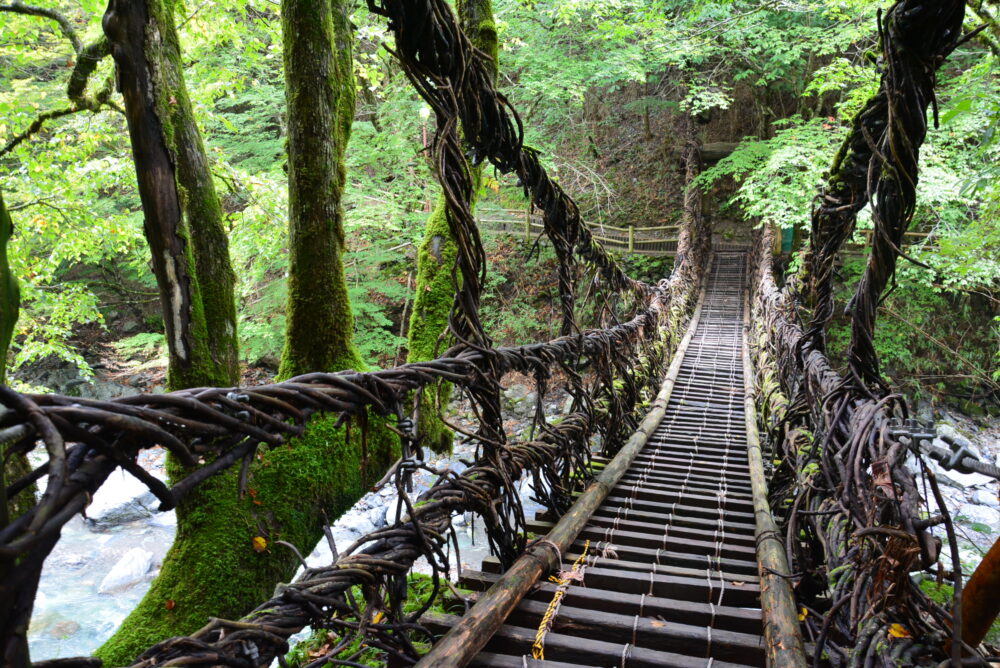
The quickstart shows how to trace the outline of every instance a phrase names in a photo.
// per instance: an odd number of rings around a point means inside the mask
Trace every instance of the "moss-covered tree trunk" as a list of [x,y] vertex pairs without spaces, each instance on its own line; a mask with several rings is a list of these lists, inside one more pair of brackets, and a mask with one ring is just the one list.
[[144,214],[144,228],[161,297],[169,352],[168,384],[173,388],[228,385],[238,381],[238,365],[235,308],[233,294],[235,279],[229,259],[228,242],[206,155],[185,88],[179,44],[173,21],[173,4],[168,0],[110,1],[103,22],[117,68],[119,86],[123,95]]
[[[230,262],[221,208],[184,82],[180,48],[174,22],[173,3],[168,0],[110,0],[103,23],[116,65],[118,84],[123,96],[144,215],[144,227],[161,296],[169,353],[168,384],[171,389],[201,386],[230,386],[239,381],[234,291],[235,278]],[[264,559],[240,558],[260,529],[249,525],[248,501],[238,499],[235,471],[212,478],[178,506],[178,533],[160,574],[143,600],[114,635],[97,653],[109,665],[123,665],[160,639],[196,630],[211,614],[238,615],[274,584]],[[185,473],[168,459],[171,477]]]
[[[19,314],[19,286],[11,271],[7,258],[7,245],[13,233],[13,225],[0,192],[0,384],[6,384],[6,364],[9,346]],[[6,486],[5,480],[12,481],[20,478],[31,470],[25,455],[19,455],[8,457],[4,451],[8,444],[0,443],[0,490]],[[21,515],[34,503],[36,486],[32,484],[8,502],[0,501],[0,527],[5,526],[8,521]]]
[[1,192],[0,195],[0,385],[6,382],[6,366],[8,349],[19,313],[19,290],[17,282],[10,269],[7,257],[7,245],[13,233],[13,225],[5,206]]
[[[408,330],[408,362],[431,360],[440,352],[439,343],[446,334],[454,293],[452,276],[457,255],[457,246],[451,236],[446,216],[445,198],[442,193],[427,222],[423,240],[419,249],[414,303]],[[458,0],[457,7],[462,26],[474,45],[492,60],[491,76],[496,80],[498,69],[498,42],[491,0]],[[450,451],[453,434],[442,422],[437,407],[446,408],[451,394],[451,384],[443,383],[436,388],[428,388],[423,395],[418,427],[421,443],[440,453]],[[477,190],[481,177],[481,168],[474,168],[473,175]]]
[[[289,216],[289,280],[285,339],[279,375],[282,379],[309,372],[329,372],[366,367],[354,343],[354,321],[344,269],[345,237],[342,197],[346,181],[345,155],[355,114],[355,86],[352,51],[354,36],[348,14],[352,4],[347,0],[282,0],[281,5],[288,130]],[[288,498],[302,505],[298,526],[303,540],[295,543],[306,554],[321,539],[324,522],[345,512],[379,480],[398,455],[398,437],[383,427],[381,417],[369,416],[363,429],[336,427],[337,416],[321,415],[312,418],[304,435],[293,445],[295,460],[303,459],[316,471],[305,474],[291,467],[284,477],[291,481]],[[288,552],[286,577],[290,577],[297,564]]]
[[349,5],[342,0],[284,0],[282,4],[288,133],[290,267],[285,342],[279,375],[284,378],[307,372],[362,368],[363,363],[353,343],[354,322],[344,272],[344,214],[341,200],[346,178],[344,154],[350,135],[355,106],[352,48],[353,37],[347,13]]

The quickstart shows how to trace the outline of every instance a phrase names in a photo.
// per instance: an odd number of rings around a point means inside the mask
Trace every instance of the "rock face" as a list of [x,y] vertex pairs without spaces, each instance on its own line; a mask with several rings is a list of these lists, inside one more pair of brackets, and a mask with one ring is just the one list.
[[113,566],[111,570],[104,578],[98,588],[98,594],[110,594],[127,589],[143,580],[153,567],[154,559],[153,553],[141,548],[132,548],[124,554],[122,558]]

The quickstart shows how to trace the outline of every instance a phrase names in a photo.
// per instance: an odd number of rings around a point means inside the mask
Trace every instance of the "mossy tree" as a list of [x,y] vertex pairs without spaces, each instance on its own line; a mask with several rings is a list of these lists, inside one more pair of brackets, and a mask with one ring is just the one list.
[[18,317],[20,300],[18,284],[10,269],[7,257],[7,245],[13,233],[13,225],[4,203],[2,193],[0,193],[0,384],[6,383],[6,362],[8,349]]
[[179,43],[174,25],[173,4],[167,0],[128,2],[111,0],[102,22],[117,66],[119,86],[123,96],[144,213],[144,227],[163,308],[169,354],[168,385],[173,389],[202,386],[222,386],[236,383],[239,379],[234,291],[235,278],[229,259],[228,240],[208,161],[185,86]]
[[[238,496],[236,470],[221,474],[204,483],[178,507],[178,532],[161,572],[144,599],[97,654],[108,666],[128,663],[148,647],[164,638],[193,632],[213,616],[237,618],[271,595],[275,582],[291,578],[298,563],[292,551],[271,546],[280,539],[308,553],[321,535],[325,512],[336,514],[354,503],[394,458],[393,440],[385,434],[370,434],[364,448],[344,438],[344,428],[335,428],[331,418],[318,418],[308,426],[308,435],[290,447],[261,453],[251,468],[247,497]],[[235,384],[238,380],[232,294],[233,279],[219,207],[203,147],[184,87],[171,3],[162,0],[128,3],[113,0],[104,19],[124,93],[150,243],[168,325],[171,388]],[[340,257],[344,241],[339,200],[344,178],[342,158],[353,114],[350,33],[345,4],[292,1],[283,6],[288,70],[293,259],[289,338],[282,374],[362,366],[351,340],[353,326]],[[175,463],[168,464],[172,478],[186,473]]]
[[[169,352],[168,386],[173,389],[202,386],[227,386],[239,383],[234,290],[235,276],[231,266],[221,207],[184,82],[180,47],[174,22],[173,3],[168,0],[110,1],[102,22],[116,64],[118,84],[122,92],[144,215],[144,229],[159,290]],[[210,614],[235,614],[252,599],[240,590],[271,586],[270,573],[259,563],[247,564],[245,569],[232,570],[231,554],[248,543],[237,546],[239,508],[234,474],[223,474],[209,481],[178,505],[178,533],[158,577],[144,599],[97,654],[110,666],[128,663],[145,648],[166,637],[195,630]],[[167,460],[171,478],[185,473],[175,462]],[[225,524],[225,536],[220,536],[219,524]]]
[[[408,361],[413,362],[434,359],[447,345],[447,328],[454,295],[453,275],[458,250],[450,232],[446,216],[445,198],[442,193],[427,221],[423,240],[419,249],[415,296],[408,332]],[[457,7],[462,26],[475,47],[491,59],[490,73],[495,81],[498,71],[498,41],[492,5],[492,0],[458,0]],[[441,383],[438,387],[426,389],[423,394],[418,427],[421,443],[440,453],[451,451],[453,434],[441,421],[438,407],[446,408],[451,394],[451,384]],[[473,176],[477,190],[481,181],[481,168],[473,168]]]
[[353,35],[348,15],[349,5],[342,0],[284,0],[282,4],[288,135],[289,211],[289,268],[285,342],[279,374],[283,378],[313,371],[333,371],[364,366],[353,340],[354,323],[344,271],[343,257],[345,245],[342,197],[346,179],[344,155],[350,135],[355,109],[355,88],[352,52]]
[[[0,384],[6,384],[6,362],[8,349],[19,314],[20,299],[18,283],[12,273],[7,258],[7,245],[13,233],[13,225],[0,192]],[[23,455],[8,457],[3,451],[7,444],[0,442],[0,490],[5,487],[4,479],[14,481],[30,471],[27,458]],[[34,500],[35,485],[31,485],[8,502],[0,502],[0,527],[5,526],[9,519],[15,518],[25,511]]]
[[[8,349],[19,314],[20,299],[18,282],[11,272],[7,257],[7,245],[13,233],[13,225],[0,192],[0,384],[6,384],[6,362]],[[0,490],[4,490],[8,482],[17,480],[32,470],[25,454],[8,455],[5,451],[10,443],[0,441]],[[28,510],[35,500],[36,486],[32,484],[11,500],[0,499],[0,528],[6,527],[9,522]],[[4,609],[0,616],[0,624],[6,625],[25,611],[25,619],[30,618],[31,601],[17,600],[16,592],[0,591],[0,599],[5,600]],[[26,634],[20,634],[13,644],[0,648],[4,665],[28,665],[28,652]],[[11,568],[15,562],[0,558],[0,572]]]

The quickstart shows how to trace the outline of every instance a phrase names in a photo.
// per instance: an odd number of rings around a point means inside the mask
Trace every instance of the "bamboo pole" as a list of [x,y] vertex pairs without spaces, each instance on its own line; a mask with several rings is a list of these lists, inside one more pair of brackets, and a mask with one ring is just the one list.
[[794,595],[787,575],[790,571],[783,543],[769,507],[761,447],[757,426],[754,396],[754,373],[749,353],[750,319],[749,286],[744,293],[743,336],[742,353],[744,372],[744,392],[745,418],[748,448],[748,461],[754,507],[756,550],[760,583],[760,593],[768,665],[774,668],[806,668],[807,664]]
[[629,468],[663,418],[686,351],[699,321],[705,294],[706,280],[686,333],[679,345],[656,398],[642,422],[618,453],[588,486],[569,510],[556,524],[544,539],[529,546],[524,553],[479,599],[454,627],[416,664],[416,668],[460,668],[470,662],[503,624],[509,614],[544,574],[560,566],[562,554],[570,547],[591,516]]

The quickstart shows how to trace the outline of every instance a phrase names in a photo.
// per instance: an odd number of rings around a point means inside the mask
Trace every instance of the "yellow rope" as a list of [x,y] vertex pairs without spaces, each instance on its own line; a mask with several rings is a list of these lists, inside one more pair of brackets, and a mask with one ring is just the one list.
[[563,577],[550,576],[549,580],[559,585],[539,625],[532,648],[532,658],[538,660],[544,660],[544,638],[550,629],[563,597],[572,581],[580,578],[575,576],[579,571],[588,551],[590,541],[586,540],[582,554],[575,561],[570,572]]

